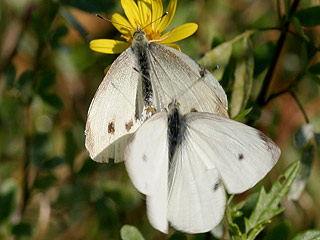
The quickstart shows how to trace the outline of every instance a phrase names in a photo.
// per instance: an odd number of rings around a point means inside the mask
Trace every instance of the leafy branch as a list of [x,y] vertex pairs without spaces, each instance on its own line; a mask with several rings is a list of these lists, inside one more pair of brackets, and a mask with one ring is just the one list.
[[273,76],[281,53],[288,33],[289,31],[290,21],[299,4],[300,0],[294,0],[291,7],[287,18],[283,25],[282,29],[281,34],[277,42],[274,54],[271,61],[271,64],[263,81],[262,88],[260,93],[257,99],[259,105],[263,106],[268,96],[268,92],[272,83]]

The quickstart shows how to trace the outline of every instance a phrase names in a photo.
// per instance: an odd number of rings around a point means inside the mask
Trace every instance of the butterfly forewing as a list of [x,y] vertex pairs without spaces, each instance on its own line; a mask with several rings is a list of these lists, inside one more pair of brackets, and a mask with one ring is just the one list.
[[[136,111],[135,105],[138,85],[139,73],[133,70],[136,65],[134,56],[131,49],[129,48],[118,57],[112,65],[99,87],[92,101],[89,109],[85,132],[86,136],[85,145],[90,154],[91,158],[99,162],[108,162],[109,157],[113,158],[117,155],[117,159],[123,159],[123,151],[127,141],[128,137],[120,139],[123,136],[134,132],[140,124],[139,115]],[[116,140],[117,144],[113,144]]]
[[203,111],[218,114],[227,117],[227,99],[224,91],[216,79],[206,70],[202,68],[188,56],[170,47],[157,44],[150,44],[149,50],[151,65],[151,80],[162,107],[167,107],[173,98],[179,97],[180,109],[181,113],[187,113],[191,111]]

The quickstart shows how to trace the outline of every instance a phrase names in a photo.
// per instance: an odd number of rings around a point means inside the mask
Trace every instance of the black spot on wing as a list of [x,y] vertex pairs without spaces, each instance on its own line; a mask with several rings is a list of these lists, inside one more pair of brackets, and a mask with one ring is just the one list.
[[125,129],[126,127],[127,132],[129,132],[133,125],[133,121],[131,119],[129,122],[125,124]]
[[108,126],[108,133],[113,134],[114,134],[115,130],[115,125],[113,121],[109,123]]
[[190,111],[191,112],[198,112],[195,108],[191,108]]
[[238,158],[239,162],[240,161],[244,159],[244,155],[241,153],[239,153]]
[[199,73],[201,78],[203,78],[204,77],[206,73],[206,69],[204,67],[200,66],[201,69],[200,69]]
[[143,154],[142,158],[145,163],[147,161],[147,157],[146,154]]
[[213,188],[214,191],[217,191],[222,185],[222,183],[220,179],[218,179]]

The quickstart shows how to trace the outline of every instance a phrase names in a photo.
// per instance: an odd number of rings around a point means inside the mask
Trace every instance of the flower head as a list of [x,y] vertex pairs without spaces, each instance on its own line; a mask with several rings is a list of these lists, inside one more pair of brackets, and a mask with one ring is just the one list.
[[121,36],[127,41],[123,41],[108,39],[98,39],[90,41],[90,48],[95,51],[110,54],[120,53],[130,46],[133,41],[133,36],[137,29],[142,28],[145,33],[148,40],[152,40],[160,43],[165,44],[180,50],[179,45],[173,43],[192,35],[197,30],[198,26],[194,23],[186,23],[162,35],[161,34],[168,26],[171,22],[175,12],[177,4],[177,0],[171,0],[168,5],[167,10],[167,14],[163,16],[163,7],[162,0],[137,0],[136,2],[133,0],[121,0],[121,4],[128,19],[118,13],[113,14],[112,19],[112,23],[121,34]]

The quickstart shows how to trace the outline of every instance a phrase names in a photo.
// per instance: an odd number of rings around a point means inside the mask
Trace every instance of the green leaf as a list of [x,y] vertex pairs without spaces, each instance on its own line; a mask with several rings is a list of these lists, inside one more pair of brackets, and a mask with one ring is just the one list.
[[285,221],[283,221],[276,224],[276,225],[271,228],[263,239],[264,240],[276,240],[274,239],[288,240],[290,235],[291,229],[289,222]]
[[45,94],[41,95],[42,100],[48,104],[49,105],[59,110],[61,110],[64,106],[64,105],[61,99],[54,93],[47,93],[49,94]]
[[320,84],[320,77],[316,74],[312,74],[314,73],[307,72],[307,76],[312,79],[315,83]]
[[287,19],[288,19],[290,11],[290,6],[291,0],[284,0],[285,6],[285,14]]
[[297,148],[301,148],[305,147],[312,138],[314,134],[314,128],[312,124],[304,124],[299,128],[294,137],[294,143]]
[[42,165],[42,169],[47,170],[51,170],[65,163],[64,159],[60,157],[55,157],[53,158],[52,158],[48,160],[43,162]]
[[49,151],[50,146],[50,142],[48,134],[44,133],[38,133],[34,136],[31,152],[31,156],[32,162],[35,166],[40,168],[43,160],[46,159]]
[[313,229],[305,231],[296,235],[292,240],[319,240],[320,238],[320,228],[316,229]]
[[57,179],[54,175],[50,174],[42,176],[41,176],[36,179],[34,183],[34,187],[43,190],[45,190],[49,188],[56,183]]
[[42,96],[48,93],[49,90],[55,82],[56,76],[55,77],[55,72],[51,70],[46,70],[41,73],[39,78],[37,82],[36,91],[40,96]]
[[296,16],[294,16],[291,18],[291,22],[294,27],[299,34],[308,42],[310,41],[308,37],[305,34],[302,27],[301,28],[301,24],[299,20]]
[[18,224],[13,226],[11,232],[12,230],[12,234],[18,237],[19,239],[25,237],[23,236],[30,237],[31,237],[32,233],[32,228],[31,224],[22,222]]
[[66,35],[69,31],[69,29],[64,25],[60,25],[54,29],[50,34],[50,43],[52,47],[58,47],[60,44],[60,39]]
[[303,191],[304,190],[311,172],[311,170],[315,155],[314,154],[314,147],[315,146],[311,145],[310,146],[306,148],[303,152],[302,156],[301,165],[298,173],[296,178],[293,183],[288,195],[288,199],[293,200],[298,200]]
[[187,240],[187,238],[186,234],[185,234],[181,232],[176,231],[168,240]]
[[144,240],[144,238],[137,228],[133,226],[128,225],[124,225],[121,229],[120,231],[121,239],[124,240]]
[[68,163],[72,166],[78,150],[78,147],[74,136],[71,130],[67,130],[65,133],[65,146],[64,153],[67,164]]
[[89,0],[91,1],[83,0],[61,0],[62,3],[79,9],[88,12],[93,13],[102,12],[106,13],[112,11],[112,10],[115,5],[115,1],[113,0]]
[[283,208],[279,206],[280,203],[285,196],[288,192],[298,172],[300,165],[300,161],[296,161],[289,166],[282,174],[277,181],[273,184],[269,193],[266,193],[264,188],[262,186],[259,196],[258,201],[256,205],[254,210],[250,216],[249,219],[245,218],[245,227],[247,235],[250,231],[255,231],[256,227],[261,232],[265,224],[273,217],[277,215],[283,211]]
[[320,74],[320,63],[316,63],[318,64],[315,64],[309,67],[308,70],[310,73],[315,74]]
[[1,227],[1,222],[9,218],[17,206],[18,200],[17,202],[18,196],[18,186],[17,182],[14,179],[10,178],[6,180],[2,182],[1,181],[0,190],[0,225]]
[[217,79],[219,81],[221,80],[226,67],[230,59],[232,52],[232,43],[228,42],[219,45],[205,54],[198,62],[206,68],[212,71],[214,69],[218,66],[220,68],[215,70],[212,73]]
[[320,150],[320,133],[316,133],[315,135],[316,145],[318,149],[319,152]]
[[310,27],[314,27],[315,26],[320,25],[320,17],[319,19],[320,13],[320,6],[317,6],[313,7],[307,8],[296,12],[295,15],[299,20],[302,26]]
[[5,70],[6,83],[9,88],[12,88],[14,86],[14,82],[16,77],[16,70],[15,65],[11,64],[9,64],[9,65]]
[[246,116],[250,113],[253,108],[254,107],[251,107],[242,111],[236,116],[232,119],[234,120],[237,121],[241,121],[239,122],[243,121]]
[[21,89],[27,85],[31,85],[34,75],[34,72],[30,70],[26,70],[28,71],[23,72],[19,78],[18,77],[17,84],[17,88],[21,90]]
[[236,116],[245,108],[250,96],[252,88],[253,77],[254,67],[254,61],[252,45],[250,38],[246,37],[242,41],[242,55],[241,59],[237,62],[235,72],[234,74],[235,78],[231,95],[230,108],[230,115],[232,119]]
[[268,41],[269,42],[265,42],[258,44],[254,45],[254,51],[253,49],[254,55],[254,77],[255,79],[269,67],[272,60],[273,55],[275,47],[275,46],[274,42]]

